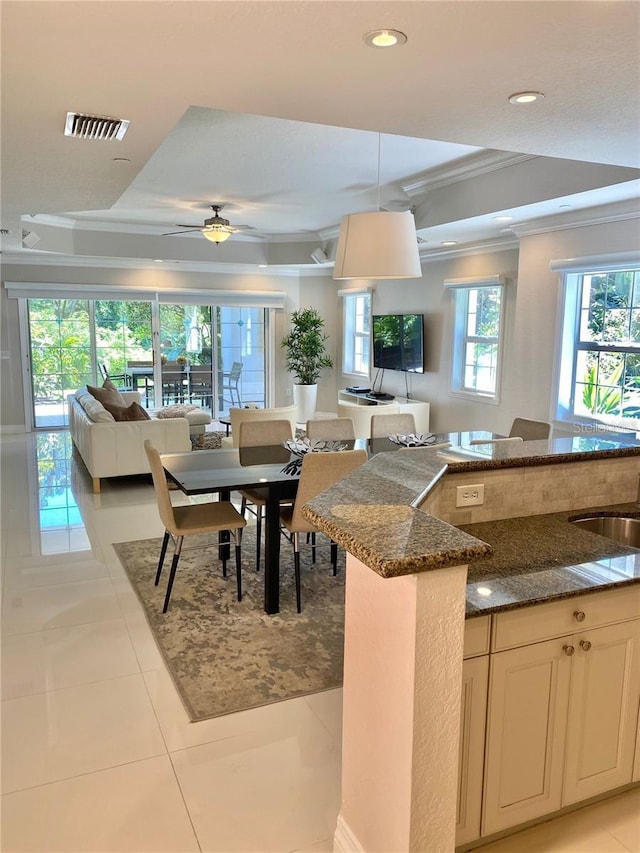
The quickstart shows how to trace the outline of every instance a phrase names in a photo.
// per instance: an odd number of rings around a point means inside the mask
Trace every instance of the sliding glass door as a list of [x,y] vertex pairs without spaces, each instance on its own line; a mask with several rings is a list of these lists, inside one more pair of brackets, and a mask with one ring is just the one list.
[[219,306],[145,301],[29,298],[27,302],[27,318],[30,341],[30,378],[33,406],[33,423],[36,428],[62,427],[68,424],[66,396],[85,384],[101,384],[108,377],[121,389],[139,391],[146,408],[157,408],[176,403],[187,403],[204,407],[215,417],[227,415],[230,407],[251,404],[266,405],[266,357],[265,344],[266,312],[264,308]]
[[92,327],[89,311],[89,301],[81,299],[29,299],[28,312],[30,343],[32,396],[34,408],[34,423],[36,427],[58,427],[67,424],[66,396],[82,385],[95,381],[92,358]]

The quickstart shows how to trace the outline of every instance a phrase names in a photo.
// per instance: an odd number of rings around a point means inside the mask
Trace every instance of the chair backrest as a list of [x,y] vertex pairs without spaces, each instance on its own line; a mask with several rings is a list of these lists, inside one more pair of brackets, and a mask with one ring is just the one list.
[[[371,430],[371,418],[375,413],[380,414],[381,406],[371,405],[356,405],[338,402],[338,416],[352,418],[357,439],[366,439],[370,438]],[[396,402],[384,404],[384,410],[385,414],[391,414],[399,411],[399,404]]]
[[292,426],[289,420],[283,419],[278,420],[256,421],[244,421],[240,423],[238,443],[239,441],[239,447],[254,447],[274,445],[278,445],[283,441],[293,438],[293,433]]
[[382,413],[371,416],[371,438],[382,438],[394,433],[415,434],[416,430],[414,414],[410,413],[400,413],[386,414]]
[[231,433],[232,443],[235,448],[239,447],[239,442],[240,424],[245,421],[258,421],[279,420],[286,419],[291,423],[292,431],[294,431],[296,426],[297,410],[297,405],[293,405],[285,407],[278,407],[261,409],[229,408],[229,416],[231,423]]
[[98,366],[101,375],[103,380],[105,380],[109,379],[109,375],[105,364],[101,362]]
[[494,439],[475,439],[470,441],[468,445],[507,445],[505,446],[523,444],[523,439],[519,436],[514,436],[512,437],[505,437]]
[[318,419],[308,420],[306,426],[306,433],[308,438],[312,440],[318,439],[335,440],[353,440],[356,438],[354,424],[352,418],[341,417],[336,418]]
[[367,454],[365,450],[349,450],[333,452],[309,452],[303,457],[300,478],[291,521],[291,529],[303,531],[313,529],[313,525],[302,515],[302,507],[310,500],[336,483],[367,460]]
[[509,437],[521,437],[524,441],[535,440],[547,440],[550,436],[552,427],[551,423],[516,417],[513,422],[509,433]]
[[171,502],[165,474],[158,451],[154,447],[150,439],[144,440],[144,447],[150,466],[160,517],[166,529],[175,534],[176,530],[173,508]]
[[230,382],[237,382],[242,374],[243,364],[239,362],[233,362],[230,372],[228,377]]

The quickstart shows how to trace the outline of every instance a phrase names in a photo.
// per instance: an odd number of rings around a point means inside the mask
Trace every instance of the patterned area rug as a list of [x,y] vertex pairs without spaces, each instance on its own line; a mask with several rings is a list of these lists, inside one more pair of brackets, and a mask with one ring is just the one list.
[[225,436],[225,432],[221,431],[210,431],[205,433],[202,447],[198,442],[198,437],[192,437],[192,450],[217,449],[221,447],[221,439]]
[[159,586],[153,584],[161,543],[160,538],[113,545],[141,602],[156,641],[192,722],[334,688],[342,684],[344,617],[344,553],[339,550],[338,577],[331,575],[328,542],[319,536],[318,562],[312,566],[309,546],[302,546],[302,614],[296,614],[292,548],[284,538],[281,544],[280,614],[269,616],[263,612],[263,572],[255,572],[255,527],[246,527],[243,536],[243,601],[238,603],[235,593],[236,581],[233,560],[228,565],[228,577],[224,579],[209,537],[195,537],[185,542],[167,614],[161,613],[170,564],[171,545]]

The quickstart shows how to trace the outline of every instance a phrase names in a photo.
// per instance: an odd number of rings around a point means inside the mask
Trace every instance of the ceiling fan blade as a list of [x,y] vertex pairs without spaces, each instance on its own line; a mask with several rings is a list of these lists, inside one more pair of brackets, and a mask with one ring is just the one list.
[[192,231],[202,231],[202,227],[184,226],[178,226],[188,230],[181,230],[183,231],[171,232],[164,233],[160,236],[171,236],[184,234],[189,233]]

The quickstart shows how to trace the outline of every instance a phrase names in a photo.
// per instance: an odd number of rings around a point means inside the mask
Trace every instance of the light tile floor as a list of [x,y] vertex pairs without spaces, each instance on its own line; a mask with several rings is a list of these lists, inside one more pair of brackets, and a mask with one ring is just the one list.
[[[126,853],[266,851],[331,851],[340,797],[341,690],[336,690],[194,724],[189,723],[111,543],[162,534],[151,486],[143,480],[112,481],[95,497],[82,470],[70,458],[66,433],[3,436],[0,499],[2,578],[2,850],[72,853],[122,851]],[[637,789],[482,848],[497,853],[640,851],[640,795]]]

